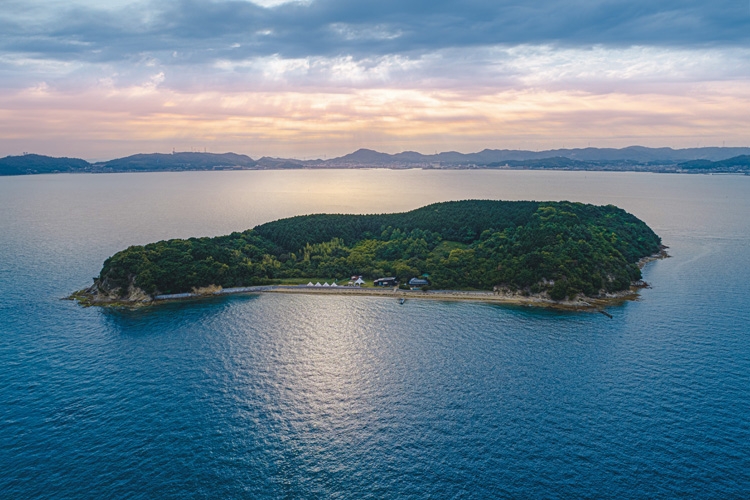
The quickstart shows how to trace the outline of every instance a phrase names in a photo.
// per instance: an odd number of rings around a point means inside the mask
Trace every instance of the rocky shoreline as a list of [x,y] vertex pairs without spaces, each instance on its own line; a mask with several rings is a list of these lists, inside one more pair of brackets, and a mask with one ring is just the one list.
[[[544,294],[524,294],[520,292],[499,291],[423,290],[401,290],[397,288],[380,289],[374,288],[345,287],[327,288],[302,285],[274,285],[228,288],[210,286],[184,293],[150,296],[140,289],[131,285],[126,296],[104,292],[98,284],[71,294],[67,299],[76,301],[83,306],[126,307],[131,308],[148,306],[161,303],[188,300],[193,300],[226,295],[270,293],[375,296],[402,299],[421,299],[451,301],[470,301],[578,311],[600,311],[605,307],[637,299],[639,289],[649,287],[647,283],[640,281],[631,284],[630,289],[615,293],[601,295],[597,297],[579,296],[570,300],[554,301]],[[649,262],[670,257],[666,251],[667,247],[663,246],[658,253],[641,259],[637,264],[642,268]]]
[[194,292],[177,294],[161,295],[150,297],[137,288],[125,297],[117,297],[94,293],[89,289],[76,292],[67,298],[76,301],[84,307],[92,306],[136,308],[171,302],[201,299],[226,295],[272,293],[365,296],[386,297],[400,299],[421,299],[451,301],[467,301],[541,307],[568,310],[596,310],[606,306],[638,298],[637,289],[641,287],[635,285],[629,290],[597,297],[580,297],[575,300],[556,301],[540,295],[524,295],[520,293],[505,293],[478,291],[444,290],[431,290],[427,291],[346,287],[329,288],[309,287],[304,285],[298,286],[271,285],[265,286],[220,289],[209,293]]

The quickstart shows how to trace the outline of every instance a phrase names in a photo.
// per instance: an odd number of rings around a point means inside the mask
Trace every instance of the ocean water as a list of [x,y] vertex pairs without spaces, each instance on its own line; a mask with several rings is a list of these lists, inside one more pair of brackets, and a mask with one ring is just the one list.
[[[346,170],[314,172],[220,172],[28,176],[0,180],[0,498],[750,498],[750,177],[669,175],[626,173]],[[81,307],[59,298],[90,283],[106,257],[127,246],[166,238],[225,234],[284,216],[324,212],[366,213],[407,210],[430,202],[468,198],[566,200],[619,205],[647,222],[670,248],[671,258],[647,265],[643,276],[654,288],[643,290],[639,301],[607,309],[614,319],[592,313],[569,313],[474,303],[393,300],[374,297],[251,295],[163,305],[135,311]]]

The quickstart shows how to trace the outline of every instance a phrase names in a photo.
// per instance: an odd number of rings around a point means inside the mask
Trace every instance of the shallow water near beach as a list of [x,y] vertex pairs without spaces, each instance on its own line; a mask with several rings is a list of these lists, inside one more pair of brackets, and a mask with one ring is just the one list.
[[[217,172],[31,176],[0,179],[0,498],[498,498],[632,498],[677,497],[746,498],[750,491],[750,177],[577,172],[340,170],[316,172]],[[86,308],[58,299],[90,283],[106,257],[127,246],[169,238],[226,234],[285,216],[325,212],[367,213],[409,210],[431,202],[472,198],[562,200],[618,205],[646,221],[663,239],[673,257],[646,265],[643,276],[654,287],[642,291],[640,300],[607,309],[612,316],[471,303],[336,296],[271,294],[224,297],[168,304],[137,310]]]

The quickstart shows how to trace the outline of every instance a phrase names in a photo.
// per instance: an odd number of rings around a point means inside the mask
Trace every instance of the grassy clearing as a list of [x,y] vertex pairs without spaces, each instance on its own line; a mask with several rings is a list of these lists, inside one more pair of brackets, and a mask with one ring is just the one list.
[[[317,277],[315,278],[286,278],[274,280],[278,285],[306,285],[311,282],[315,284],[319,282],[323,284],[327,282],[330,286],[334,282],[340,286],[346,286],[349,282],[349,278],[321,278]],[[373,286],[372,281],[368,281],[362,286],[372,288]]]

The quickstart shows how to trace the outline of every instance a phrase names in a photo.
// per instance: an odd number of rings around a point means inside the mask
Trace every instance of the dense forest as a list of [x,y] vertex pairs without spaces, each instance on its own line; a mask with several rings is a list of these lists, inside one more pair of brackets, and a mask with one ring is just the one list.
[[519,202],[471,200],[434,204],[405,213],[370,215],[307,215],[274,221],[243,232],[212,238],[174,239],[125,249],[106,260],[96,283],[105,292],[119,291],[124,297],[134,285],[149,294],[186,292],[194,288],[215,285],[230,287],[272,283],[278,279],[334,277],[346,280],[350,275],[361,275],[371,279],[393,275],[403,282],[412,277],[426,275],[434,289],[492,289],[496,286],[533,293],[547,292],[556,301],[579,294],[593,295],[627,289],[632,281],[640,279],[639,259],[660,251],[660,239],[646,224],[620,208],[565,202]]

